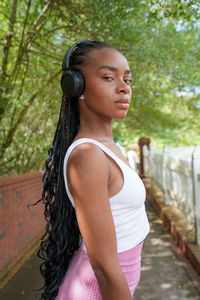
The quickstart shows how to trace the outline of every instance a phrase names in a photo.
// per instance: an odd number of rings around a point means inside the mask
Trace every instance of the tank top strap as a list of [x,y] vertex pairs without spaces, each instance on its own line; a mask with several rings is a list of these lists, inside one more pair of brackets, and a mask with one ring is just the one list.
[[[123,161],[108,148],[101,143],[93,139],[87,138],[80,138],[71,144],[66,153],[64,160],[63,168],[65,185],[68,196],[73,206],[74,206],[74,202],[73,197],[70,192],[68,187],[66,170],[69,157],[71,153],[77,146],[82,144],[85,143],[91,143],[96,145],[100,148],[101,148],[103,152],[104,152],[110,157],[114,160],[119,167],[122,172],[124,178],[125,178],[124,173],[124,165],[126,165]],[[129,168],[128,164],[127,167]]]

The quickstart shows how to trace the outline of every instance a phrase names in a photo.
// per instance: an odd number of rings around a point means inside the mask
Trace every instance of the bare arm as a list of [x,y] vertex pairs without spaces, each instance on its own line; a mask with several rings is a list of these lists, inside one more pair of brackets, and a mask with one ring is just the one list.
[[79,226],[88,254],[92,267],[96,276],[102,297],[103,300],[132,300],[131,295],[123,273],[118,262],[117,253],[117,248],[116,235],[111,211],[109,202],[108,191],[108,184],[110,173],[106,157],[102,151],[92,144],[83,144],[74,150],[69,160],[68,171],[68,177],[70,190],[74,198],[76,213]]

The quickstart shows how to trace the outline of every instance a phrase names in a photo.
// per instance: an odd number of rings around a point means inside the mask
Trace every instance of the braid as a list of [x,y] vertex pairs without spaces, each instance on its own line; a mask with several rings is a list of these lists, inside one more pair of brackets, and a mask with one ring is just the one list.
[[[59,119],[52,146],[48,152],[48,157],[45,163],[45,169],[42,177],[43,189],[42,196],[40,200],[45,206],[44,215],[47,222],[46,227],[46,231],[42,239],[38,255],[43,261],[40,267],[40,271],[44,278],[43,292],[40,299],[49,300],[55,299],[60,285],[68,268],[70,260],[80,246],[81,237],[74,209],[66,193],[63,172],[63,164],[65,154],[78,132],[80,122],[78,102],[77,99],[69,99],[63,96],[61,106]],[[70,68],[75,69],[79,69],[79,67],[87,64],[89,60],[88,55],[89,51],[93,49],[98,49],[110,46],[102,42],[94,41],[91,43],[82,43],[72,52],[70,59]]]

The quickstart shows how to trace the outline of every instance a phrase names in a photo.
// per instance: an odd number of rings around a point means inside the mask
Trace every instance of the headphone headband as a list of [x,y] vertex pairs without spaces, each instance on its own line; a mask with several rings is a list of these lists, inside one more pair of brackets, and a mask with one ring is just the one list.
[[66,53],[63,59],[62,64],[62,70],[64,71],[68,69],[69,69],[69,65],[70,57],[75,48],[77,48],[80,44],[84,43],[88,43],[89,44],[93,42],[92,40],[82,40],[78,42],[73,45],[72,46]]

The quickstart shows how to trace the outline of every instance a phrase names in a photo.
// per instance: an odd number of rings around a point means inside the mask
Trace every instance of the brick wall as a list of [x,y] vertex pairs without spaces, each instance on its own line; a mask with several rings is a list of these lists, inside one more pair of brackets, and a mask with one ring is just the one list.
[[42,172],[36,172],[36,173],[17,175],[1,178],[0,179],[0,274],[2,278],[31,247],[35,241],[40,239],[42,234],[44,231],[44,218],[43,214],[44,206],[40,203],[34,207],[27,208],[28,203],[37,201],[41,196],[42,187],[41,178]]

